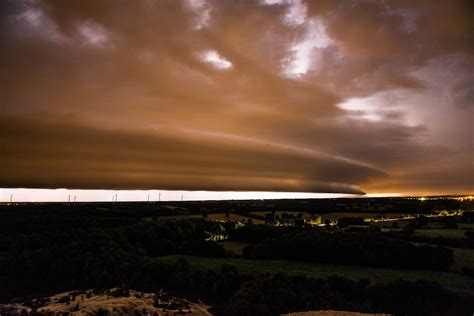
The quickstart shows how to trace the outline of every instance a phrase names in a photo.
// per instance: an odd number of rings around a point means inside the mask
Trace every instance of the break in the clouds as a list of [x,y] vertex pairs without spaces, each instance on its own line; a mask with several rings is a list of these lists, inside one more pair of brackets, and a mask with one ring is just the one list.
[[300,1],[296,0],[238,1],[36,1],[2,1],[0,15],[1,110],[0,115],[0,187],[111,189],[315,192],[336,193],[466,193],[473,190],[473,109],[474,19],[472,1],[403,1]]

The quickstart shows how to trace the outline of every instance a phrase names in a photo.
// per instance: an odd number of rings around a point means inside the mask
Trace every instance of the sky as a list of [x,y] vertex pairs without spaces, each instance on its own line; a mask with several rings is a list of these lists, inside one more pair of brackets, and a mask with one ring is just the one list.
[[8,201],[11,194],[22,200],[56,200],[81,193],[83,199],[110,200],[115,191],[130,200],[144,199],[160,192],[172,199],[197,199],[379,195],[471,194],[474,190],[473,108],[474,104],[474,4],[470,0],[314,1],[292,0],[214,0],[72,1],[6,0],[0,2],[0,201]]

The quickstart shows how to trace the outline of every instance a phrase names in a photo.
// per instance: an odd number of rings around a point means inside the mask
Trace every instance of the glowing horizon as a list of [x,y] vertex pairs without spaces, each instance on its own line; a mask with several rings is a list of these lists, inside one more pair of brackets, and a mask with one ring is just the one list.
[[272,199],[307,199],[330,198],[360,198],[383,197],[405,197],[430,196],[448,196],[452,195],[463,196],[473,196],[469,193],[451,194],[427,194],[422,192],[415,194],[385,193],[369,193],[365,195],[293,192],[229,192],[207,191],[162,190],[98,190],[66,189],[62,188],[56,189],[39,189],[16,188],[12,189],[0,189],[0,202],[9,202],[12,196],[12,202],[108,202],[114,201],[115,194],[118,194],[118,202],[127,202],[132,201],[143,202],[148,201],[152,202],[161,201],[181,201],[182,197],[184,201],[219,200],[249,200]]
[[472,192],[474,187],[474,153],[472,124],[474,104],[474,17],[467,1],[309,1],[271,0],[250,2],[228,1],[128,1],[111,4],[105,1],[7,1],[0,15],[1,104],[0,123],[0,188],[13,188],[113,190],[117,189],[204,192],[211,198],[226,196],[258,196],[267,191],[280,196],[309,192],[313,194],[392,194],[403,195]]

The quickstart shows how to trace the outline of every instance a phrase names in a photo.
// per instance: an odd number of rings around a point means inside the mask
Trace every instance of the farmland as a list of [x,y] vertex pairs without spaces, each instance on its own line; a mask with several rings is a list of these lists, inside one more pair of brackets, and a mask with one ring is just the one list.
[[[184,256],[191,266],[202,269],[208,269],[219,270],[223,264],[230,264],[237,267],[241,273],[253,274],[254,273],[287,273],[293,275],[305,275],[309,277],[327,277],[333,275],[340,275],[354,280],[363,279],[368,279],[375,283],[379,282],[386,283],[400,279],[412,281],[422,279],[435,281],[449,289],[460,293],[467,294],[474,292],[474,279],[464,277],[458,273],[450,272],[410,270],[358,267],[343,265],[335,265],[288,261],[274,260],[247,260],[235,258],[207,258],[188,256]],[[172,263],[182,256],[167,256],[159,258],[164,262]]]

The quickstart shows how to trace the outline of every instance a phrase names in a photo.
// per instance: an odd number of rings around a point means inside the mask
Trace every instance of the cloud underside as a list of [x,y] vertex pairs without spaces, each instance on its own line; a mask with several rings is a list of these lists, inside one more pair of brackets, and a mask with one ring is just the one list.
[[370,1],[124,1],[111,4],[106,1],[5,1],[0,4],[0,187],[77,188],[280,191],[341,193],[388,192],[413,192],[452,193],[472,191],[473,165],[472,124],[474,85],[474,49],[472,5],[469,1],[394,1],[389,3]]
[[2,187],[16,187],[20,186],[57,188],[58,187],[79,188],[152,189],[221,190],[319,192],[361,194],[357,184],[381,173],[373,168],[345,160],[310,152],[300,152],[280,146],[257,144],[245,141],[230,140],[225,137],[204,137],[174,130],[161,131],[157,134],[142,132],[107,131],[55,123],[13,119],[1,120],[2,128],[0,139],[6,150],[2,158]]

